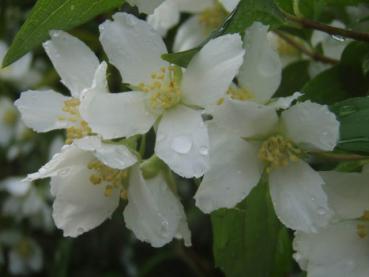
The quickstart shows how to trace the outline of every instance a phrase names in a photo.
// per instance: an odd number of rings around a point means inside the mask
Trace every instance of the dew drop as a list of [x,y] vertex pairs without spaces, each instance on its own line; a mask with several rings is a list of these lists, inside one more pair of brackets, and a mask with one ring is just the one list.
[[175,151],[180,154],[186,154],[190,151],[192,147],[192,143],[191,139],[187,136],[178,136],[172,140],[171,148]]
[[208,147],[204,146],[203,146],[201,147],[200,148],[200,154],[204,156],[205,156],[209,154],[209,150]]
[[331,37],[335,40],[340,42],[344,42],[345,40],[345,38],[341,36],[337,35],[332,35]]

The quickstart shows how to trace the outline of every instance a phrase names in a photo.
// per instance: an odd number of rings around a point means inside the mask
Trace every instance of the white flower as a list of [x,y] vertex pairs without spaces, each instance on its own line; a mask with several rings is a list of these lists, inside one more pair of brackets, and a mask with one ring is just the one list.
[[[180,11],[195,13],[179,27],[175,36],[173,48],[174,52],[178,52],[188,50],[197,47],[209,37],[209,35],[223,24],[226,18],[234,9],[240,0],[223,0],[219,1],[211,0],[201,1],[203,5],[195,4],[195,0],[186,1],[176,0],[179,2],[193,3],[191,7],[179,8]],[[159,17],[162,14],[158,14]]]
[[62,31],[51,31],[51,40],[44,43],[45,50],[62,79],[63,84],[69,89],[72,97],[67,97],[52,90],[38,91],[25,91],[15,103],[21,114],[23,120],[27,126],[38,132],[45,132],[56,129],[67,128],[67,143],[71,143],[73,139],[82,137],[90,134],[90,130],[87,124],[80,116],[79,111],[79,107],[81,100],[82,91],[94,85],[96,78],[101,78],[99,72],[105,73],[106,64],[102,63],[99,67],[99,61],[93,52],[82,42],[76,38]]
[[208,167],[208,136],[206,127],[203,122],[200,109],[212,104],[222,97],[235,75],[242,62],[243,51],[239,34],[223,36],[208,42],[192,60],[183,74],[180,68],[173,66],[161,59],[161,55],[168,52],[160,36],[145,22],[131,15],[123,13],[118,13],[113,16],[114,21],[108,21],[100,26],[100,40],[110,60],[120,71],[124,82],[130,84],[134,91],[116,94],[103,93],[91,90],[87,90],[81,108],[81,115],[85,118],[92,130],[107,139],[131,136],[137,134],[145,134],[158,119],[157,136],[155,151],[156,155],[167,163],[173,171],[184,177],[201,177]]
[[[128,204],[125,210],[124,215],[127,227],[131,229],[139,239],[149,242],[153,247],[159,247],[169,242],[175,237],[184,237],[186,245],[190,245],[190,235],[187,225],[182,205],[173,193],[169,190],[163,177],[159,176],[149,180],[144,180],[138,166],[134,166],[128,173],[128,168],[137,162],[136,156],[132,154],[126,146],[120,144],[104,143],[97,137],[88,136],[74,141],[71,145],[67,145],[36,173],[29,175],[29,179],[35,179],[51,177],[51,192],[55,198],[53,206],[53,218],[57,227],[63,230],[65,236],[76,237],[98,226],[110,217],[119,204],[120,197],[128,198]],[[128,195],[126,190],[129,182]]]
[[294,257],[301,267],[308,272],[308,277],[332,276],[336,277],[355,276],[360,276],[364,277],[369,275],[369,268],[368,264],[369,254],[369,188],[368,184],[369,172],[367,167],[362,173],[345,173],[333,171],[329,172],[321,172],[321,175],[324,179],[326,183],[325,189],[327,192],[328,200],[332,207],[336,213],[335,221],[330,225],[321,229],[315,234],[308,234],[301,232],[296,232],[293,245],[296,252]]
[[147,14],[151,14],[156,8],[160,6],[160,4],[164,2],[166,0],[127,0],[127,1],[130,5],[137,6],[140,12],[146,13]]
[[271,197],[278,217],[288,228],[310,232],[315,232],[317,228],[327,224],[331,214],[322,186],[324,182],[320,175],[311,168],[302,158],[308,151],[332,151],[337,142],[339,133],[339,123],[326,106],[313,103],[309,101],[297,104],[282,112],[279,118],[273,107],[261,105],[251,102],[226,99],[223,104],[218,106],[213,112],[214,122],[210,124],[210,170],[205,174],[199,189],[195,196],[196,204],[202,211],[209,213],[221,207],[231,208],[244,199],[249,193],[253,187],[257,185],[264,171],[268,175]]

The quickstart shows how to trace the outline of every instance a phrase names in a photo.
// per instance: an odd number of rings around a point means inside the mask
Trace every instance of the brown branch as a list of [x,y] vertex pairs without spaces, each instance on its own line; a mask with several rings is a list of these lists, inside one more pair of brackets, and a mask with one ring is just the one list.
[[312,155],[325,159],[335,161],[361,161],[368,160],[369,158],[369,156],[364,156],[356,154],[335,153],[331,152],[311,152]]
[[304,18],[297,17],[290,14],[285,13],[285,17],[289,20],[298,24],[303,27],[311,29],[317,30],[333,35],[349,38],[360,41],[369,42],[369,33],[361,32],[340,28],[335,27],[325,24],[308,19]]
[[280,31],[275,30],[274,32],[282,39],[292,46],[293,47],[310,57],[314,60],[324,63],[334,65],[338,63],[339,61],[335,59],[330,58],[320,54],[320,53],[312,51],[308,49],[301,44],[297,42],[291,38],[287,35]]

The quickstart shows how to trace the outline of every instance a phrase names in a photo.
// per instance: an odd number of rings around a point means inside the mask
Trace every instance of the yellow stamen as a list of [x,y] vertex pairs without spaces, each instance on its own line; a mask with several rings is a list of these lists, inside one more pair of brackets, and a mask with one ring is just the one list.
[[239,100],[243,101],[252,99],[254,97],[252,93],[248,90],[247,89],[234,87],[230,87],[227,92],[227,93],[232,99]]
[[260,159],[267,164],[267,171],[269,171],[273,168],[285,166],[290,162],[298,161],[300,156],[302,155],[302,151],[296,146],[288,139],[280,135],[275,135],[270,137],[262,143],[258,154]]
[[211,7],[206,9],[199,14],[199,21],[206,29],[211,31],[216,29],[220,27],[223,23],[228,15],[228,13],[220,3],[216,3],[215,5]]

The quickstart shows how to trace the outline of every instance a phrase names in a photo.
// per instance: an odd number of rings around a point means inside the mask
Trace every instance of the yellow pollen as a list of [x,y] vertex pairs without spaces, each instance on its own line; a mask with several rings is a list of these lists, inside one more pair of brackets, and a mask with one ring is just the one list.
[[302,151],[289,140],[281,135],[276,135],[270,137],[262,143],[258,154],[259,158],[267,164],[267,172],[274,168],[279,167],[286,166],[290,162],[298,161],[302,153]]
[[214,6],[206,9],[199,14],[199,21],[206,29],[211,31],[216,29],[220,27],[223,23],[228,15],[228,13],[220,3],[216,3]]
[[179,103],[181,99],[181,90],[177,79],[175,75],[175,70],[176,70],[174,66],[170,66],[168,67],[162,67],[159,72],[155,72],[151,74],[151,82],[148,84],[141,83],[137,86],[142,92],[150,93],[150,97],[149,104],[153,111],[160,112],[169,109],[173,107]]
[[252,99],[254,97],[252,93],[248,90],[247,89],[234,87],[230,87],[227,92],[227,93],[232,99],[239,100],[243,101]]
[[122,185],[124,180],[128,179],[128,172],[125,170],[120,170],[111,168],[105,165],[98,160],[94,160],[88,163],[87,168],[95,172],[90,176],[90,180],[91,184],[95,185],[99,185],[103,183],[105,186],[104,195],[108,197],[112,195],[114,189],[117,189],[123,191],[126,189]]
[[2,122],[6,125],[11,126],[15,124],[17,119],[17,113],[15,109],[11,108],[8,108],[3,115]]
[[66,114],[67,115],[62,115],[58,117],[58,120],[63,121],[67,121],[75,124],[73,125],[75,126],[68,127],[66,130],[66,142],[67,144],[71,144],[75,139],[78,139],[86,136],[92,133],[92,131],[88,125],[87,122],[82,119],[79,112],[79,107],[80,103],[79,99],[75,98],[72,98],[65,101],[64,104],[63,110]]
[[365,238],[369,235],[369,224],[368,226],[369,220],[369,211],[365,210],[363,214],[359,219],[362,223],[357,224],[357,234],[360,238],[364,239]]

